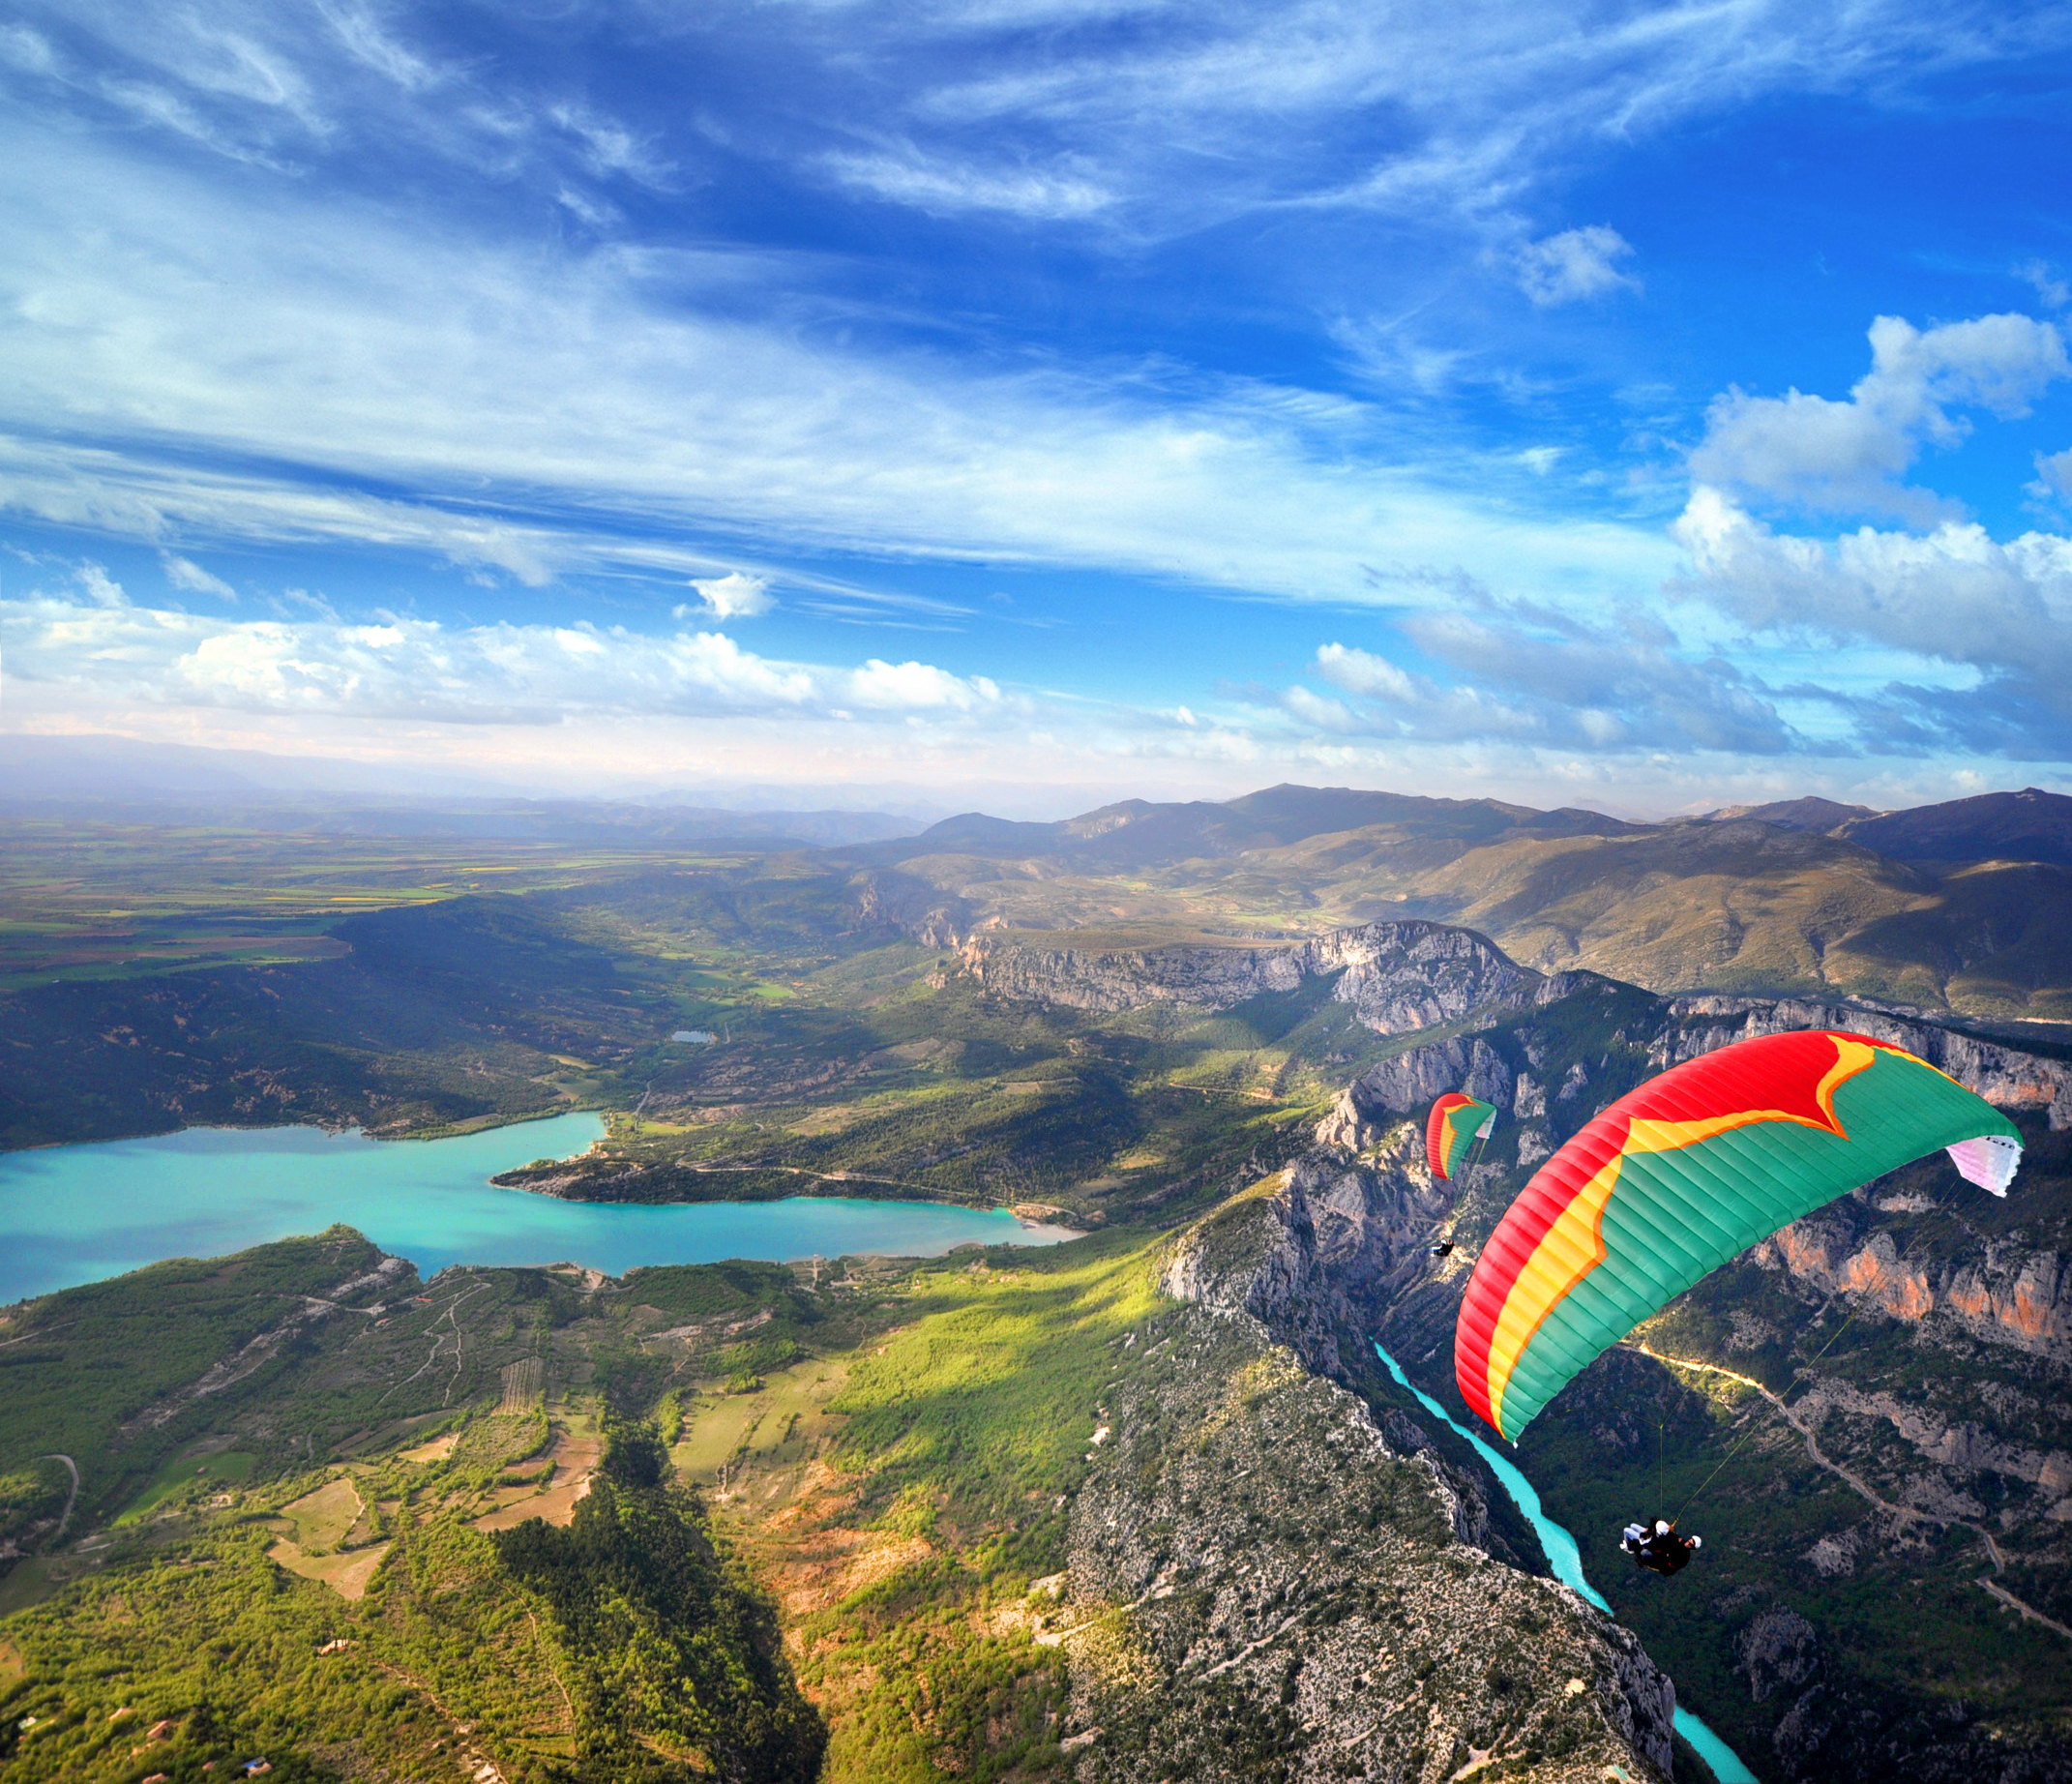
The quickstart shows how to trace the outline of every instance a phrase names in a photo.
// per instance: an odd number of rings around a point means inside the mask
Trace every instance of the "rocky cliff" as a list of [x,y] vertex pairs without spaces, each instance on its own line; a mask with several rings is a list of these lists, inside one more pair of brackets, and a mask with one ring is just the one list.
[[1378,1423],[1363,1400],[1311,1366],[1336,1367],[1334,1265],[1384,1264],[1391,1251],[1366,1207],[1325,1174],[1272,1178],[1183,1235],[1170,1255],[1163,1286],[1184,1305],[1140,1335],[1150,1353],[1103,1411],[1108,1426],[1073,1512],[1069,1615],[1079,1776],[1087,1783],[1372,1777],[1437,1784],[1482,1771],[1554,1781],[1666,1777],[1672,1762],[1672,1686],[1634,1637],[1559,1585],[1502,1563],[1485,1549],[1486,1508],[1475,1486],[1435,1456],[1424,1432],[1398,1412]]
[[1524,1001],[1545,981],[1472,932],[1421,921],[1346,927],[1298,943],[1187,945],[1135,949],[1088,949],[1032,944],[1006,931],[985,931],[968,938],[961,954],[961,968],[995,996],[1110,1013],[1162,1001],[1192,1011],[1222,1011],[1264,994],[1291,992],[1315,977],[1339,975],[1333,996],[1351,1005],[1360,1022],[1380,1034],[1406,1033]]

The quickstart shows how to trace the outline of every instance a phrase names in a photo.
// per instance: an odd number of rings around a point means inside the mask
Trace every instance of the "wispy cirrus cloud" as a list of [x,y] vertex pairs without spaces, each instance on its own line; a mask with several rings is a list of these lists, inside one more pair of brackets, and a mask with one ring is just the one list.
[[931,153],[946,158],[985,136],[1073,155],[1147,229],[1196,226],[1207,216],[1296,203],[1487,216],[1519,204],[1554,170],[1611,145],[1768,94],[1890,87],[2061,39],[2064,21],[1979,6],[1925,12],[1897,5],[1754,4],[1726,11],[1708,4],[1524,7],[1489,0],[1441,12],[1376,8],[1344,0],[1303,0],[1281,8],[1228,3],[1189,9],[1057,9],[1034,37],[1024,8],[911,9],[878,15],[862,32],[878,66],[899,70],[909,120]]
[[1115,204],[1115,194],[1067,164],[1053,167],[984,165],[976,162],[932,158],[909,148],[903,152],[838,153],[827,156],[822,164],[829,175],[847,188],[941,217],[973,212],[995,212],[1031,220],[1051,221],[1092,217]]
[[224,600],[236,600],[236,591],[232,585],[188,558],[174,552],[161,552],[161,563],[169,583],[177,589],[213,596]]
[[[1545,584],[1660,577],[1672,559],[1658,534],[1611,521],[1554,520],[1362,457],[1368,414],[1358,401],[1246,382],[1180,399],[1067,370],[973,371],[931,353],[831,344],[691,302],[672,274],[702,281],[711,262],[598,250],[548,265],[475,242],[440,245],[358,212],[312,214],[290,195],[262,210],[73,152],[59,174],[17,136],[18,155],[0,155],[0,198],[18,224],[0,276],[1,501],[44,519],[116,526],[158,543],[225,531],[405,539],[544,584],[574,539],[606,555],[642,539],[657,557],[690,534],[895,554],[1103,566],[1292,599],[1369,600],[1375,559],[1465,563],[1477,576]],[[83,242],[72,220],[84,203],[113,226]]]

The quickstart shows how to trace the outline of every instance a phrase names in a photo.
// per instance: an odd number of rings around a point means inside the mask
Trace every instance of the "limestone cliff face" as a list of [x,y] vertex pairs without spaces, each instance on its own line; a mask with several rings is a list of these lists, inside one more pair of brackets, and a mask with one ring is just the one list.
[[1513,1104],[1519,1083],[1498,1054],[1480,1038],[1453,1037],[1398,1055],[1375,1066],[1347,1085],[1317,1131],[1318,1144],[1357,1152],[1366,1149],[1384,1130],[1412,1115],[1421,1116],[1438,1095],[1458,1088],[1505,1110]]
[[2072,1273],[2063,1255],[2003,1240],[1987,1240],[1957,1262],[1907,1261],[1886,1233],[1867,1234],[1865,1205],[1855,1202],[1806,1217],[1759,1245],[1752,1254],[1758,1263],[1786,1270],[1820,1292],[1864,1297],[1889,1318],[1917,1324],[1939,1315],[1974,1336],[2072,1366]]
[[860,928],[891,927],[924,947],[955,947],[972,923],[972,909],[962,898],[946,892],[915,877],[889,871],[870,870],[857,874],[850,885],[855,925]]
[[1016,940],[1012,932],[987,931],[970,937],[962,952],[962,969],[997,996],[1111,1013],[1161,1001],[1203,1012],[1226,1009],[1263,994],[1291,992],[1313,977],[1340,974],[1333,997],[1350,1004],[1363,1025],[1382,1034],[1405,1033],[1457,1020],[1480,1009],[1524,1001],[1544,982],[1475,933],[1421,921],[1343,928],[1308,940],[1282,944],[1105,949],[1041,947]]
[[1240,1198],[1183,1236],[1171,1253],[1164,1286],[1185,1304],[1140,1335],[1150,1353],[1103,1411],[1114,1439],[1098,1450],[1072,1517],[1070,1581],[1077,1768],[1085,1784],[1381,1777],[1436,1784],[1506,1761],[1546,1781],[1667,1776],[1674,1690],[1636,1639],[1566,1589],[1501,1563],[1476,1542],[1482,1507],[1471,1484],[1437,1460],[1414,1423],[1397,1413],[1378,1426],[1365,1404],[1305,1360],[1333,1364],[1334,1279],[1342,1270],[1388,1269],[1430,1196],[1407,1178],[1374,1199],[1375,1174],[1317,1160]]
[[1335,1376],[1343,1371],[1338,1332],[1354,1320],[1352,1296],[1387,1296],[1409,1288],[1427,1272],[1430,1236],[1452,1204],[1452,1192],[1433,1179],[1422,1158],[1421,1141],[1400,1127],[1391,1145],[1369,1159],[1350,1164],[1327,1148],[1310,1152],[1234,1209],[1191,1229],[1173,1245],[1162,1286],[1169,1294],[1223,1314],[1255,1318],[1315,1369]]

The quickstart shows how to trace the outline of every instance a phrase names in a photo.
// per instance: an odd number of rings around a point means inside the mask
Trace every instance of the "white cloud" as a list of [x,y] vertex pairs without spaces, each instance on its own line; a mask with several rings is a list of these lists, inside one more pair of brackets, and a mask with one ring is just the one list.
[[192,592],[207,594],[222,599],[234,600],[237,592],[231,585],[188,558],[168,551],[161,551],[161,563],[168,581],[175,587]]
[[2032,259],[2014,268],[2015,275],[2032,287],[2043,304],[2051,310],[2063,310],[2072,305],[2072,285],[2049,263],[2040,259]]
[[1976,7],[1911,7],[1893,0],[1755,0],[1727,9],[1699,0],[1642,8],[1477,0],[1447,8],[1379,8],[1365,0],[1295,0],[1269,6],[1135,7],[1127,33],[1070,28],[1084,9],[1057,7],[1058,21],[1035,37],[1022,5],[816,10],[842,21],[823,41],[901,84],[923,155],[946,162],[983,141],[989,167],[1011,143],[1073,156],[1137,230],[1166,234],[1245,210],[1305,204],[1355,206],[1428,222],[1447,213],[1505,231],[1524,193],[1613,144],[1623,146],[1675,122],[1782,92],[1892,90],[1939,71],[2034,51],[2064,37],[2064,20]]
[[[1977,524],[1947,521],[1923,534],[1862,528],[1831,541],[1776,533],[1716,490],[1699,488],[1673,529],[1690,555],[1692,575],[1681,589],[1759,632],[1856,645],[1867,642],[1911,657],[1880,698],[1856,703],[1860,723],[1900,742],[1944,751],[1965,746],[2038,759],[2072,759],[2072,538],[2034,531],[1998,543]],[[1938,664],[1959,667],[1958,686],[1935,671]]]
[[2039,482],[2031,487],[2031,492],[2040,496],[2055,497],[2060,500],[2072,500],[2072,448],[2053,455],[2038,455],[2035,461]]
[[25,25],[11,23],[0,27],[0,61],[28,74],[48,74],[56,72],[57,60],[48,42],[40,34]]
[[1704,438],[1691,456],[1691,470],[1699,481],[1826,511],[1889,515],[1923,525],[1946,512],[1939,497],[1900,482],[1924,444],[1949,446],[1965,438],[1968,424],[1950,410],[1978,406],[2003,417],[2020,415],[2050,383],[2072,372],[2063,339],[2055,326],[2022,314],[2004,313],[1921,330],[1897,317],[1880,317],[1871,326],[1872,369],[1843,401],[1791,390],[1782,398],[1754,397],[1736,389],[1713,401]]
[[318,0],[318,9],[349,54],[359,63],[378,73],[411,95],[443,83],[450,73],[434,66],[429,59],[400,40],[370,7]]
[[1590,753],[1648,750],[1710,751],[1770,757],[1800,744],[1766,690],[1704,650],[1687,648],[1662,624],[1636,610],[1610,627],[1590,627],[1547,610],[1484,602],[1484,612],[1431,611],[1407,615],[1399,623],[1425,658],[1451,670],[1454,680],[1406,670],[1382,656],[1333,642],[1317,650],[1317,672],[1352,699],[1320,699],[1300,686],[1284,693],[1283,707],[1305,723],[1335,732],[1447,743],[1497,740]]
[[622,176],[644,186],[659,189],[667,184],[673,170],[653,142],[611,116],[602,114],[585,104],[564,103],[548,107],[547,115],[577,144],[584,168],[595,177]]
[[[693,579],[691,584],[698,593],[709,611],[722,621],[739,617],[758,616],[772,610],[776,604],[767,579],[739,572],[730,572],[725,576],[714,579]],[[676,617],[686,617],[687,609],[678,608]]]
[[923,711],[948,709],[966,712],[998,704],[1001,697],[997,684],[983,676],[964,678],[916,661],[894,665],[873,658],[847,677],[847,696],[855,704],[879,709]]
[[493,624],[458,627],[400,614],[370,623],[343,621],[318,607],[304,616],[232,620],[133,605],[98,565],[87,564],[74,573],[79,593],[44,592],[0,602],[0,639],[12,686],[71,686],[104,701],[380,719],[417,718],[476,725],[548,724],[576,715],[826,714],[844,707],[951,719],[1002,707],[1003,694],[988,676],[961,676],[927,663],[870,660],[853,669],[777,661],[745,650],[722,633],[687,631],[657,637],[616,627]]
[[1551,307],[1602,295],[1617,289],[1638,289],[1638,282],[1618,270],[1617,262],[1630,256],[1634,249],[1614,230],[1605,225],[1591,225],[1562,232],[1524,246],[1518,253],[1518,275],[1521,287],[1536,306]]
[[[15,225],[0,269],[0,503],[45,520],[192,547],[219,537],[409,545],[541,584],[571,564],[644,557],[720,580],[730,568],[672,542],[718,526],[789,547],[1105,567],[1300,599],[1370,600],[1376,561],[1459,567],[1488,583],[1645,590],[1674,564],[1667,541],[1640,525],[1540,518],[1375,460],[1361,404],[1249,387],[1187,396],[1058,371],[983,373],[918,352],[898,356],[806,337],[788,322],[699,311],[696,283],[722,257],[595,253],[555,262],[465,240],[441,242],[346,207],[307,208],[295,192],[221,201],[175,172],[101,160],[91,143],[67,143],[62,157],[0,125],[0,197]],[[102,446],[56,443],[42,433],[52,414],[93,418]],[[419,491],[410,503],[365,494],[366,486]]]
[[1376,696],[1399,700],[1415,699],[1417,689],[1410,676],[1391,662],[1360,649],[1332,642],[1319,647],[1316,655],[1319,672],[1328,680],[1350,693]]
[[940,215],[992,211],[1044,221],[1087,218],[1115,204],[1115,194],[1080,173],[1025,167],[1001,168],[929,157],[911,149],[902,153],[841,153],[826,157],[821,164],[840,183],[888,200]]
[[101,609],[121,609],[130,605],[122,585],[110,578],[103,566],[89,562],[80,566],[75,574],[75,580],[90,602]]

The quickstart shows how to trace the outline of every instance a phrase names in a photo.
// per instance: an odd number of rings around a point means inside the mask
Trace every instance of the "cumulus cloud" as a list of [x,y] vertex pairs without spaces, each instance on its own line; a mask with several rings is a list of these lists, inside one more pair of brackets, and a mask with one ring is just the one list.
[[1580,751],[1695,750],[1775,756],[1799,743],[1768,692],[1716,656],[1685,654],[1669,629],[1637,613],[1618,626],[1596,629],[1548,610],[1486,602],[1482,612],[1439,611],[1407,616],[1401,627],[1424,657],[1451,671],[1447,678],[1406,669],[1385,657],[1332,641],[1316,654],[1317,673],[1352,699],[1323,699],[1301,687],[1288,691],[1282,703],[1297,719],[1331,731],[1432,742],[1504,740]]
[[658,638],[618,627],[494,624],[454,627],[411,615],[345,621],[314,602],[302,616],[233,620],[134,605],[99,565],[78,570],[72,588],[0,601],[0,633],[9,678],[17,684],[64,684],[89,690],[99,699],[262,712],[424,719],[487,725],[546,723],[580,714],[633,715],[825,714],[860,705],[881,715],[954,717],[998,707],[1004,697],[991,678],[961,676],[918,661],[895,665],[873,659],[854,670],[761,658],[721,633],[685,630]]
[[1413,678],[1389,660],[1357,648],[1332,642],[1319,647],[1317,653],[1317,669],[1324,678],[1350,693],[1403,701],[1416,699],[1419,688]]
[[852,703],[880,710],[922,711],[949,709],[965,712],[997,704],[1001,697],[997,684],[983,676],[964,678],[914,660],[896,665],[873,658],[846,678],[847,695]]
[[1600,296],[1619,288],[1638,288],[1638,282],[1619,271],[1617,263],[1633,254],[1633,248],[1614,230],[1602,224],[1567,230],[1524,246],[1518,253],[1517,269],[1520,286],[1536,306],[1549,307]]
[[2056,325],[2014,312],[1919,330],[1898,317],[1879,317],[1871,326],[1872,369],[1844,401],[1791,390],[1782,398],[1758,397],[1734,388],[1710,404],[1705,436],[1691,456],[1691,471],[1700,482],[1824,512],[1886,515],[1922,526],[1944,517],[1946,507],[1936,495],[1901,482],[1924,445],[1953,446],[1968,433],[1968,422],[1952,410],[1981,407],[1999,417],[2019,417],[2049,384],[2072,372],[2063,339]]
[[[758,616],[771,610],[776,604],[767,579],[739,572],[730,572],[720,578],[691,580],[692,584],[712,615],[723,621],[739,617]],[[677,608],[675,617],[688,617],[689,608]]]
[[[1978,524],[1947,521],[1924,533],[1861,528],[1832,541],[1777,533],[1717,490],[1696,490],[1674,529],[1692,563],[1682,594],[1708,603],[1754,631],[1850,645],[1870,643],[1915,658],[1918,670],[1896,676],[1880,694],[1852,699],[1849,707],[1860,727],[1914,747],[1943,749],[1962,744],[2034,760],[2072,757],[2072,539],[2037,531],[1998,543]],[[1969,671],[1956,688],[1933,672],[1939,664]]]

